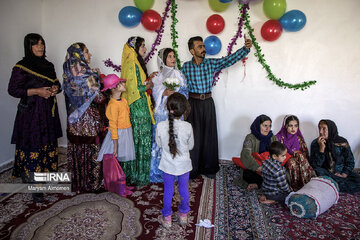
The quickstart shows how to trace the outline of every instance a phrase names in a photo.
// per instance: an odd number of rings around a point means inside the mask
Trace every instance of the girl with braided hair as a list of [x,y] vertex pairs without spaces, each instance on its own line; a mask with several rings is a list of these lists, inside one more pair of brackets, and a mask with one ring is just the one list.
[[164,191],[162,215],[158,219],[161,224],[166,228],[170,228],[172,224],[171,216],[172,214],[172,210],[171,205],[174,192],[174,180],[176,175],[178,179],[179,192],[181,197],[181,202],[178,210],[178,214],[181,225],[187,225],[187,214],[190,210],[189,205],[189,191],[188,189],[189,173],[192,169],[192,164],[189,152],[194,147],[194,140],[192,127],[190,123],[180,120],[183,114],[185,119],[190,111],[190,106],[185,96],[177,92],[175,92],[167,98],[168,119],[159,123],[156,129],[156,142],[162,150],[162,154],[159,166],[159,169],[163,171]]

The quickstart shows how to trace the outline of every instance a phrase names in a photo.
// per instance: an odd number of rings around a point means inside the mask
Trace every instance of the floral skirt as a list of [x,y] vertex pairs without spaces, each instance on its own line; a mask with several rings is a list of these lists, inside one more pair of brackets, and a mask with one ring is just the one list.
[[295,152],[292,156],[287,162],[286,164],[286,168],[288,171],[290,175],[291,186],[294,192],[295,191],[296,191],[303,187],[305,184],[309,182],[312,177],[316,177],[316,173],[315,172],[309,163],[306,157],[303,153],[299,152]]
[[24,182],[31,182],[30,175],[31,172],[56,172],[58,169],[58,154],[57,143],[52,144],[48,144],[42,147],[38,148],[27,148],[16,146],[14,167],[12,175],[14,177],[21,177]]

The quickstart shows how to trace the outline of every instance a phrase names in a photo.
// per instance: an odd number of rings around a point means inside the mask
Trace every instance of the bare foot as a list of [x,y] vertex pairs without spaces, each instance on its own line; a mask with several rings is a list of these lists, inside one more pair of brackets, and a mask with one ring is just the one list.
[[274,204],[277,202],[273,200],[269,200],[267,199],[263,201],[260,200],[260,203],[265,204]]
[[257,184],[251,183],[253,184],[249,184],[247,188],[247,190],[258,189],[258,188]]
[[278,203],[276,201],[272,200],[266,200],[264,201],[259,203],[266,204],[273,204]]
[[277,202],[273,200],[266,199],[266,196],[264,194],[260,196],[259,201],[260,203],[265,204],[274,204]]
[[259,199],[259,202],[262,203],[264,201],[266,201],[266,196],[265,195],[261,195]]

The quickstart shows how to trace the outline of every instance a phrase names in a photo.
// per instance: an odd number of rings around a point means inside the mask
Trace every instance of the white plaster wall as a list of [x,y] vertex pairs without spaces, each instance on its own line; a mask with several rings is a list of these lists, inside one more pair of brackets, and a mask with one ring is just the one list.
[[[360,119],[359,106],[360,74],[356,67],[360,64],[359,52],[360,28],[359,24],[360,17],[357,13],[360,8],[360,2],[356,0],[347,0],[346,3],[333,0],[305,0],[299,1],[287,0],[287,10],[298,9],[304,12],[307,17],[307,23],[304,29],[296,33],[284,32],[276,42],[264,42],[260,35],[260,28],[267,19],[262,11],[262,1],[254,0],[250,5],[251,22],[263,53],[274,74],[286,82],[295,83],[311,80],[318,80],[317,84],[306,91],[282,89],[275,85],[266,78],[266,73],[253,54],[253,48],[246,65],[246,78],[242,81],[245,67],[238,63],[224,71],[217,86],[213,90],[217,111],[220,159],[228,159],[239,155],[244,137],[250,131],[249,126],[256,116],[263,113],[269,115],[273,120],[273,129],[276,134],[280,127],[285,114],[295,114],[300,118],[302,131],[308,146],[317,135],[317,123],[322,118],[330,118],[337,123],[340,134],[348,139],[354,153],[358,168],[360,164],[360,131],[356,123]],[[144,37],[149,52],[156,37],[156,33],[145,30],[141,24],[133,28],[126,28],[118,22],[118,13],[124,6],[134,6],[133,0],[47,0],[42,2],[41,32],[47,43],[47,58],[54,63],[60,80],[67,47],[74,42],[81,41],[85,43],[93,55],[92,66],[99,67],[105,74],[112,73],[111,69],[105,67],[102,61],[110,57],[115,63],[120,64],[123,45],[130,36],[139,35]],[[191,56],[187,48],[187,41],[191,36],[200,35],[205,38],[210,35],[206,28],[206,18],[215,13],[209,8],[208,0],[177,0],[178,10],[179,55],[182,62],[190,60]],[[22,43],[23,35],[34,26],[26,23],[21,27],[25,31],[20,34],[15,26],[8,29],[11,38],[6,36],[6,41],[1,40],[2,47],[9,48],[16,42],[16,53],[8,53],[7,58],[15,59],[5,67],[1,65],[2,76],[6,76],[1,83],[6,87],[11,67],[22,55]],[[226,48],[237,29],[238,8],[235,0],[226,11],[219,13],[224,17],[226,24],[225,30],[217,36],[221,39],[223,47],[220,53],[214,57],[226,56]],[[8,109],[8,104],[12,105],[7,122],[11,127],[15,114],[15,101],[7,96],[2,87],[2,109]],[[171,47],[170,28],[172,18],[166,20],[165,32],[158,50],[164,47]],[[63,130],[65,130],[66,114],[63,95],[61,93],[58,98],[60,112],[62,116]],[[153,9],[162,15],[166,0],[156,0]],[[10,128],[1,137],[2,146],[9,142]],[[149,72],[157,70],[155,56],[148,64]],[[10,11],[2,11],[2,18],[12,16]],[[22,15],[23,10],[14,8],[15,15]],[[60,138],[60,145],[66,145],[66,137]],[[244,39],[240,39],[235,50],[242,46]],[[1,23],[2,32],[6,27]]]

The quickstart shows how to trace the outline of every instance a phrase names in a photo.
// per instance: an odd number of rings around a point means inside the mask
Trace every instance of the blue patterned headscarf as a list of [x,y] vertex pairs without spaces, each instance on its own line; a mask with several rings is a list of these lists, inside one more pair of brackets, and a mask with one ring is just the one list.
[[67,54],[63,66],[64,73],[63,76],[64,80],[63,85],[64,92],[69,125],[71,125],[76,122],[80,118],[90,105],[91,103],[98,94],[100,89],[100,78],[97,73],[92,71],[85,58],[82,50],[79,44],[75,43],[70,46],[67,50]]

